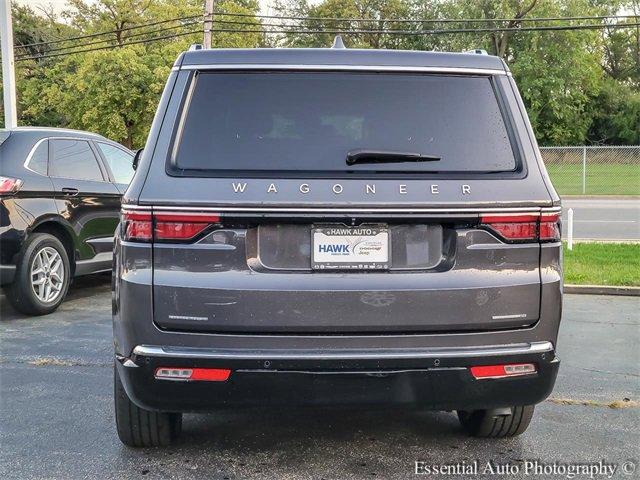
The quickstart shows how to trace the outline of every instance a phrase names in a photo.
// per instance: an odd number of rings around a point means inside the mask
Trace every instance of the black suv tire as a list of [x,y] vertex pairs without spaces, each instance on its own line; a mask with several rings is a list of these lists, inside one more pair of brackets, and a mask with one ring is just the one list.
[[[7,297],[15,309],[24,314],[31,315],[44,315],[55,311],[63,301],[67,293],[71,275],[70,265],[67,251],[59,239],[51,234],[43,233],[34,233],[25,240],[22,251],[18,260],[14,279],[7,289]],[[40,298],[36,294],[32,285],[32,267],[43,252],[49,252],[49,258],[54,257],[56,253],[62,263],[62,279],[58,285],[60,288],[55,297],[50,301],[45,301]],[[48,272],[45,281],[52,274]]]
[[116,366],[114,364],[114,384],[115,412],[117,432],[121,442],[130,447],[149,447],[166,446],[172,443],[180,435],[182,428],[182,414],[151,411],[140,408],[132,402],[126,393],[119,376]]
[[516,436],[521,434],[526,430],[529,425],[533,415],[535,406],[531,405],[526,406],[518,406],[510,408],[510,414],[506,415],[500,410],[488,410],[458,411],[458,418],[464,430],[471,436],[483,438],[503,438]]

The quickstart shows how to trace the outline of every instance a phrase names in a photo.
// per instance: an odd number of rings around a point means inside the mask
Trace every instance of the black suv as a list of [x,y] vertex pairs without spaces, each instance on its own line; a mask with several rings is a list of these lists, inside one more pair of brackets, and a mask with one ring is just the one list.
[[168,444],[180,432],[182,413],[258,404],[393,403],[431,409],[457,410],[463,428],[472,435],[495,438],[516,435],[526,430],[536,405],[551,393],[560,361],[554,353],[561,314],[562,278],[559,220],[560,200],[550,182],[513,78],[501,58],[478,54],[332,49],[189,50],[178,58],[169,77],[136,175],[123,200],[122,222],[116,237],[114,309],[116,422],[120,439],[129,446]]
[[0,278],[8,298],[16,309],[26,314],[41,315],[54,311],[64,299],[71,277],[108,270],[112,267],[113,234],[118,224],[121,198],[135,172],[132,167],[133,153],[124,147],[99,135],[79,131],[48,128],[23,127],[0,131]]

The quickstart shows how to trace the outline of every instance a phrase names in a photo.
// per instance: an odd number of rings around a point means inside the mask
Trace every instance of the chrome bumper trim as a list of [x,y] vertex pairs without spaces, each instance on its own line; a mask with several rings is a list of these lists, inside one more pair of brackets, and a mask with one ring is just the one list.
[[554,347],[551,342],[546,341],[527,344],[520,344],[495,346],[448,348],[377,350],[332,350],[328,351],[314,350],[272,350],[248,351],[233,349],[226,349],[175,347],[164,347],[144,345],[136,346],[133,351],[134,355],[149,357],[170,358],[212,359],[281,360],[333,360],[337,359],[352,360],[398,359],[472,358],[552,352]]

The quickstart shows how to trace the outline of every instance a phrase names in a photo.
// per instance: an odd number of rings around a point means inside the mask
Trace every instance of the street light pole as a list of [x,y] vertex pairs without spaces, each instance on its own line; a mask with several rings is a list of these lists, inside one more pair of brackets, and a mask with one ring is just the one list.
[[16,97],[13,44],[13,36],[11,12],[11,0],[0,0],[0,39],[2,59],[3,89],[4,111],[5,128],[13,128],[17,126],[17,118]]
[[203,49],[210,49],[211,47],[212,31],[211,33],[213,18],[213,14],[214,0],[205,0],[204,25],[204,34]]

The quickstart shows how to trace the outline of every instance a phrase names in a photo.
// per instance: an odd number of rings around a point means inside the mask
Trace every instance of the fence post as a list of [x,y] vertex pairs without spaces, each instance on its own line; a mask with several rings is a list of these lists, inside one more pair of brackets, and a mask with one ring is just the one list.
[[569,208],[567,212],[567,244],[568,250],[572,250],[573,248],[573,220],[574,212],[572,208]]
[[586,194],[586,167],[587,151],[587,147],[583,146],[583,162],[582,183],[582,195]]

